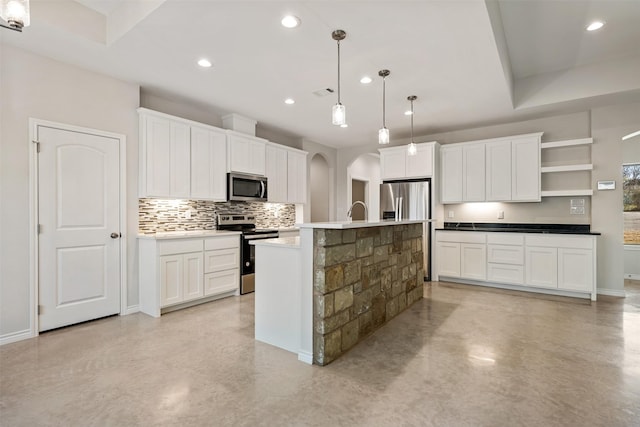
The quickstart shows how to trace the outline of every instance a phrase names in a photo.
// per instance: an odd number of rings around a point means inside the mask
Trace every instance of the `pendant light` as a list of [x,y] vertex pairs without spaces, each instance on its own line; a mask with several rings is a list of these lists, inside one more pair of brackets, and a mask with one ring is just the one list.
[[15,31],[22,32],[23,27],[28,27],[30,23],[29,0],[0,0],[0,18],[2,19],[0,22],[0,27],[6,28]]
[[337,41],[338,61],[338,84],[337,88],[338,96],[338,102],[333,106],[332,113],[332,124],[342,126],[346,124],[346,111],[345,106],[341,103],[340,80],[340,41],[346,37],[346,32],[342,30],[336,30],[332,32],[332,39]]
[[410,113],[411,121],[411,141],[409,145],[408,144],[408,148],[407,152],[409,156],[413,156],[417,154],[417,148],[414,142],[414,135],[413,137],[414,129],[414,108],[413,104],[414,102],[417,98],[417,96],[413,95],[406,98],[410,101],[411,105],[411,115]]
[[384,69],[379,71],[378,75],[383,78],[383,95],[382,110],[383,126],[379,129],[378,134],[378,140],[379,144],[389,144],[390,138],[389,130],[386,126],[386,116],[385,112],[386,104],[386,77],[390,74],[390,70]]

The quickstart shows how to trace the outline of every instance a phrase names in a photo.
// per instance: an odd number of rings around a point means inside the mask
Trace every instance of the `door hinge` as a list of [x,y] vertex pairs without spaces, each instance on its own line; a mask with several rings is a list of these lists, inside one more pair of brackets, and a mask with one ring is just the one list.
[[41,234],[42,230],[42,226],[43,225],[39,224],[37,226],[37,234]]
[[39,153],[40,153],[40,142],[38,141],[32,141],[35,145],[36,143],[36,152]]
[[42,305],[38,305],[37,308],[37,314],[40,315],[43,313],[43,307]]

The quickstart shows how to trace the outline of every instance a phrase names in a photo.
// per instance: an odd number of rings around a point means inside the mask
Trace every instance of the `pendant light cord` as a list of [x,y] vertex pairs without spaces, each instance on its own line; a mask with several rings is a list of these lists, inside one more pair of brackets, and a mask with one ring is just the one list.
[[338,104],[341,104],[341,100],[340,93],[341,95],[340,84],[340,40],[337,40],[338,60]]
[[413,143],[414,137],[413,133],[414,123],[414,113],[413,100],[411,100],[411,143]]
[[386,77],[383,77],[383,106],[382,110],[383,116],[383,128],[386,128],[386,116],[385,112],[386,108],[385,109],[386,101]]

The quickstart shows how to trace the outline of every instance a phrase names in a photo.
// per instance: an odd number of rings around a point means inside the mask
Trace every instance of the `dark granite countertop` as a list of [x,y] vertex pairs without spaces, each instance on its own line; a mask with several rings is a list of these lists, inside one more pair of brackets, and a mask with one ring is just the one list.
[[590,224],[544,224],[522,223],[484,223],[462,222],[445,222],[443,228],[436,228],[436,230],[461,231],[496,232],[529,233],[556,234],[600,235],[601,233],[590,231]]

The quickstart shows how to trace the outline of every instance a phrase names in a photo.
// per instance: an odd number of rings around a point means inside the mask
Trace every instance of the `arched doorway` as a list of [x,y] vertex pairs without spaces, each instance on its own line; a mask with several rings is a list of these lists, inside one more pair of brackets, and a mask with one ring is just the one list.
[[324,222],[329,221],[330,203],[330,170],[329,165],[325,158],[320,154],[316,154],[311,158],[310,171],[310,190],[311,194],[310,201],[310,218],[311,222]]

